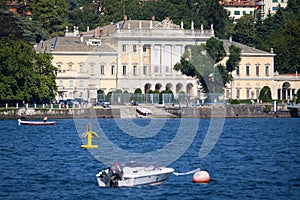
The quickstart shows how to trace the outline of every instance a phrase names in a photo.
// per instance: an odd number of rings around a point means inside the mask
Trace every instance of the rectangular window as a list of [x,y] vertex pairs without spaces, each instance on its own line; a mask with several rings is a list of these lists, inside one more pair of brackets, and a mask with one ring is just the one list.
[[278,7],[272,7],[273,12],[274,11],[277,11],[278,9]]
[[146,52],[147,48],[147,46],[145,45],[143,45],[143,52]]
[[246,66],[246,75],[249,76],[250,74],[250,67],[248,66]]
[[136,76],[137,74],[137,66],[133,66],[133,75]]
[[122,45],[122,51],[125,52],[126,52],[126,45]]
[[169,66],[166,66],[166,73],[169,73]]
[[234,11],[234,15],[240,15],[240,11]]
[[230,92],[227,88],[226,93],[226,98],[230,98]]
[[143,74],[146,75],[147,75],[147,66],[143,66]]
[[95,65],[91,65],[90,68],[90,74],[94,74],[95,73],[94,66]]
[[68,70],[71,71],[72,71],[72,64],[69,64],[68,66]]
[[256,99],[258,99],[260,90],[258,89],[256,89]]
[[102,65],[100,67],[100,74],[103,75],[105,74],[105,67],[106,66]]
[[79,72],[81,72],[82,74],[83,70],[83,65],[81,64],[79,64]]
[[277,0],[272,0],[273,3],[277,3],[279,1]]
[[159,66],[155,66],[154,68],[154,72],[157,73],[158,73],[159,69]]
[[135,54],[137,50],[137,46],[135,45],[133,45],[133,51]]
[[111,67],[111,75],[114,75],[115,73],[115,66],[113,64]]
[[253,11],[250,11],[250,14],[253,15]]
[[243,11],[243,15],[246,15],[246,11]]
[[236,75],[239,76],[240,74],[240,67],[238,65],[236,68]]
[[62,67],[59,63],[57,66],[58,70],[58,72],[61,72],[62,71]]
[[63,80],[59,80],[59,86],[62,87],[63,87]]
[[249,99],[250,97],[250,90],[248,89],[246,89],[246,98]]
[[259,66],[257,64],[256,69],[256,75],[259,76]]
[[84,81],[82,80],[80,80],[79,86],[82,87],[84,87]]
[[269,76],[269,66],[265,66],[265,76]]
[[126,75],[126,66],[124,64],[123,69],[123,75]]
[[240,97],[240,89],[237,89],[236,92],[236,99],[239,99]]
[[69,82],[69,87],[74,87],[74,82],[75,81],[71,80]]

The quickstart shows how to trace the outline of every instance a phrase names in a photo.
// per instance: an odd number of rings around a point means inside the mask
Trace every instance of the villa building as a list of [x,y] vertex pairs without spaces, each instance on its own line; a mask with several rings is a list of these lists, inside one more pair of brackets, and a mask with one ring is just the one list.
[[272,14],[271,15],[275,14],[278,9],[279,4],[283,8],[287,6],[287,4],[288,0],[223,0],[222,4],[223,4],[225,9],[229,11],[230,15],[234,20],[235,22],[244,15],[249,14],[254,15],[256,19],[257,18],[259,17],[263,19],[267,17],[268,13]]
[[[195,30],[193,21],[189,30],[184,29],[184,24],[176,25],[168,18],[160,22],[155,20],[129,20],[125,20],[93,30],[79,33],[78,28],[74,26],[73,31],[69,31],[67,26],[65,37],[59,37],[44,41],[35,46],[38,52],[49,52],[53,57],[52,63],[58,68],[57,76],[58,94],[57,99],[71,99],[80,98],[87,100],[96,101],[98,89],[104,90],[105,94],[119,90],[123,92],[133,93],[136,89],[140,88],[144,94],[151,90],[171,90],[176,99],[181,92],[193,97],[201,97],[201,87],[196,79],[185,76],[173,69],[174,65],[179,62],[182,55],[191,45],[198,45],[205,44],[206,40],[214,36],[213,24],[209,30],[204,30],[202,26]],[[291,76],[278,75],[274,70],[274,53],[262,51],[227,39],[223,44],[228,54],[230,45],[238,46],[241,50],[241,61],[237,69],[232,74],[235,80],[226,86],[224,93],[226,98],[239,99],[257,99],[260,91],[264,86],[270,86],[273,99],[292,99],[300,85],[297,75]]]

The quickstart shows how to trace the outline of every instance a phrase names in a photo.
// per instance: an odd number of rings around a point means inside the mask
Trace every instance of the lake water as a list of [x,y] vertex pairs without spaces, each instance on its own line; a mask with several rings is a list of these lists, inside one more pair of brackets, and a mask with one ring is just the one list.
[[[300,199],[300,119],[226,119],[224,124],[220,124],[215,128],[210,119],[187,119],[183,121],[179,119],[139,119],[129,120],[101,119],[97,120],[98,126],[93,124],[93,130],[98,133],[99,137],[94,139],[93,143],[99,145],[98,149],[88,151],[79,147],[87,141],[79,137],[86,129],[87,120],[57,120],[57,126],[18,126],[16,120],[4,120],[0,122],[0,199]],[[199,167],[209,172],[211,179],[210,184],[197,184],[192,182],[192,174],[183,176],[171,175],[162,185],[126,188],[98,188],[95,175],[111,161],[124,161],[135,157],[140,160],[144,157],[147,161],[152,159],[173,168],[178,172],[187,172]],[[208,137],[210,128],[214,130],[221,128],[221,134],[214,133]],[[200,149],[205,143],[209,147],[199,156]]]

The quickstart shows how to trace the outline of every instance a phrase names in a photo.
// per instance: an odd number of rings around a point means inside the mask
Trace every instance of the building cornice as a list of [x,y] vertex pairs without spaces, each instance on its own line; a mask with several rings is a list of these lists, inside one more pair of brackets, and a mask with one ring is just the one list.
[[56,55],[118,55],[118,53],[116,52],[99,52],[101,51],[97,52],[79,52],[67,51],[69,52],[63,51],[51,51],[53,52],[48,52],[49,54]]

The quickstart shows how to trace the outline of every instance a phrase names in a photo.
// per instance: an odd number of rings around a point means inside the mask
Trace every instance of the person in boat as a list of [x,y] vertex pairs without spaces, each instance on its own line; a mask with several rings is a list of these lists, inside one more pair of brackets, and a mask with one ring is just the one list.
[[44,121],[44,123],[46,123],[48,118],[47,117],[46,115],[43,119]]

